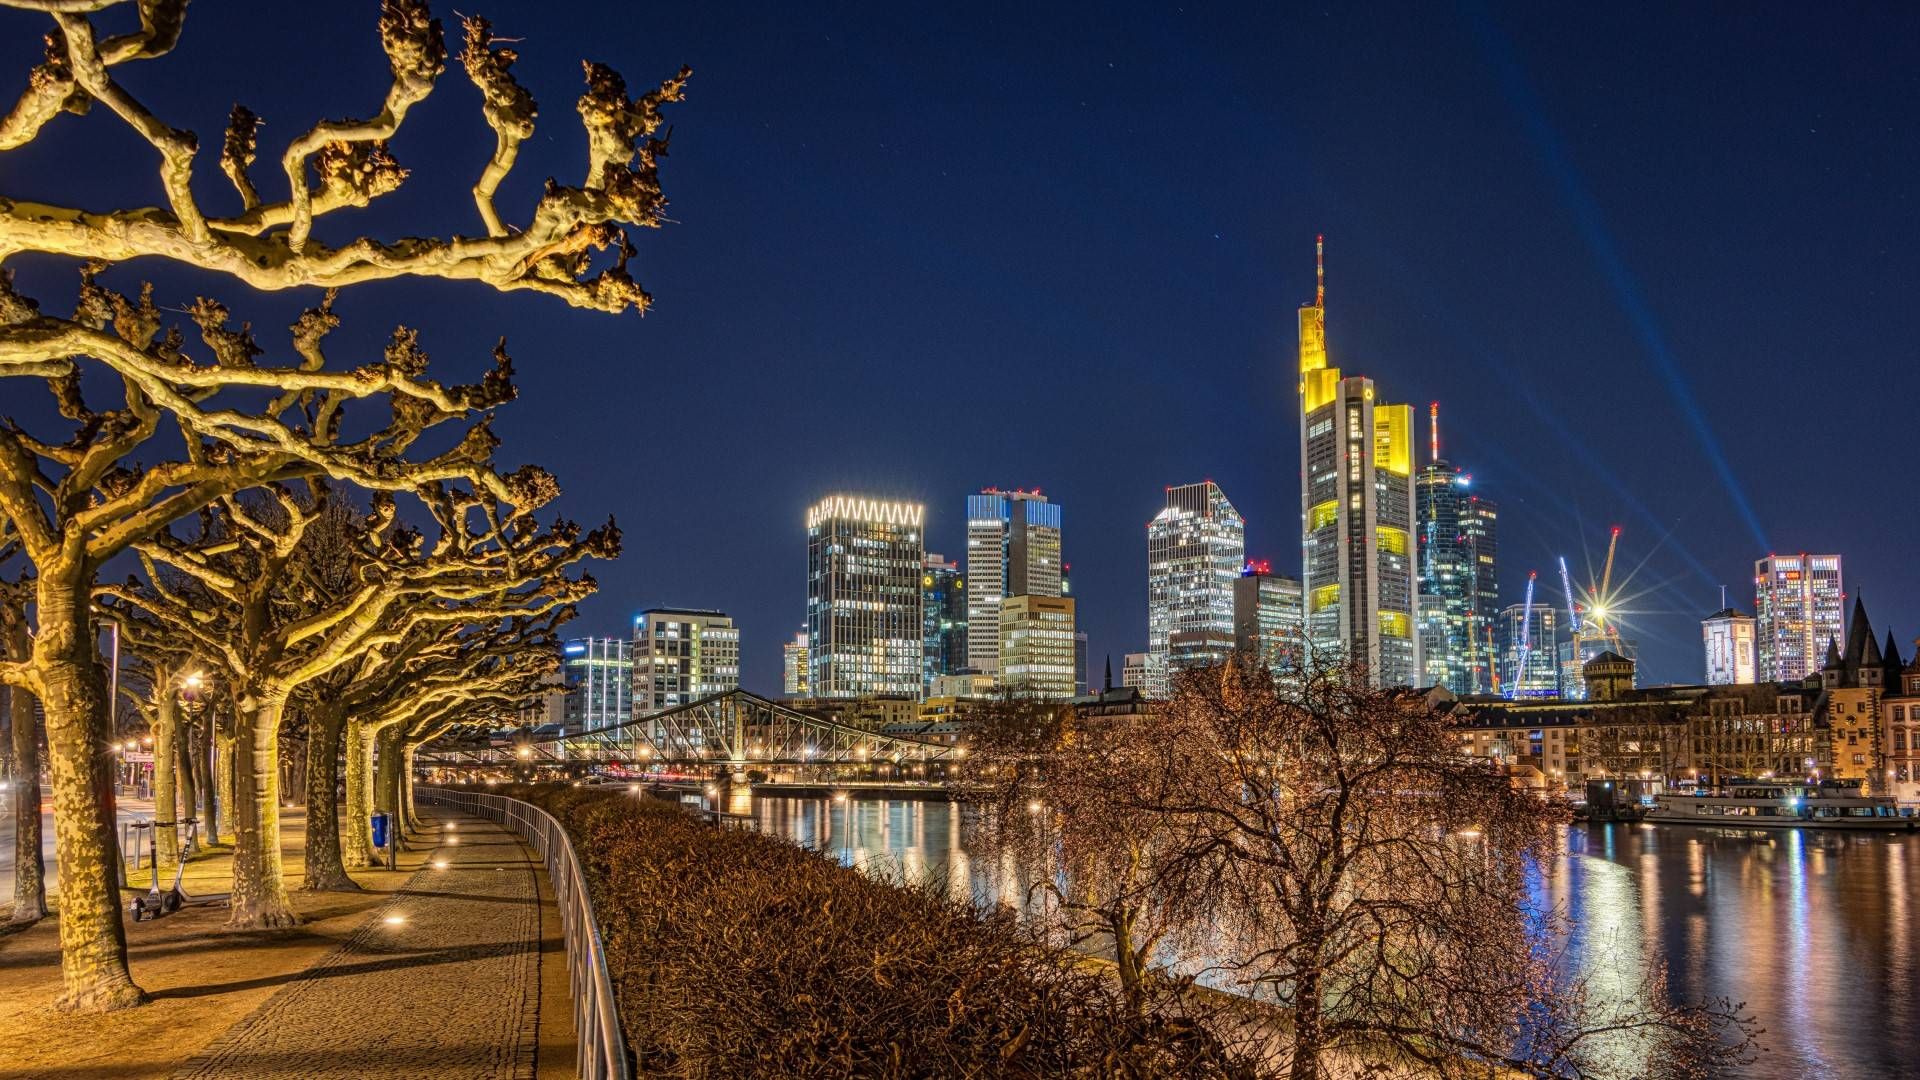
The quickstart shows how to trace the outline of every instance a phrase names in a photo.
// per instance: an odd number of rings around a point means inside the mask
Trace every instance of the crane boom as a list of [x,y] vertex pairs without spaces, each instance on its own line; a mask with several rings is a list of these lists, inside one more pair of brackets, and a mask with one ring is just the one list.
[[1517,662],[1513,680],[1513,688],[1516,695],[1524,684],[1528,656],[1531,650],[1530,641],[1530,628],[1535,582],[1538,572],[1530,572],[1524,600],[1521,630],[1521,638],[1517,653]]
[[1572,589],[1566,559],[1561,555],[1558,559],[1558,568],[1568,606],[1570,633],[1577,635],[1580,629],[1580,620],[1576,595]]
[[1605,561],[1599,597],[1599,602],[1606,605],[1611,595],[1610,585],[1618,539],[1621,531],[1620,527],[1616,526],[1612,529],[1607,556]]

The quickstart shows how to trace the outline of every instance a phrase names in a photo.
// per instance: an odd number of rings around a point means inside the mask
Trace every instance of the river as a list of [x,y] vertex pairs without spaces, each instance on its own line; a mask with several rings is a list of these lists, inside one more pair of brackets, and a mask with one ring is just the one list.
[[[1920,904],[1920,836],[1797,830],[1724,830],[1684,826],[1578,825],[1569,829],[1564,860],[1547,876],[1542,899],[1563,906],[1577,924],[1570,950],[1598,981],[1635,979],[1649,957],[1665,958],[1674,995],[1683,1001],[1730,997],[1758,1016],[1767,1050],[1742,1075],[1765,1079],[1920,1077],[1920,984],[1916,984],[1916,904]],[[1016,868],[968,850],[961,809],[945,802],[773,798],[753,800],[752,813],[759,827],[884,878],[938,882],[953,895],[991,903],[1022,897],[1029,880]]]

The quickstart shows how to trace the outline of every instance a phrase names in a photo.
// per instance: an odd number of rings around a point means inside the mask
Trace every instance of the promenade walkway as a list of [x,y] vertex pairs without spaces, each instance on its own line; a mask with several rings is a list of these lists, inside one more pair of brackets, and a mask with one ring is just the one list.
[[[424,865],[349,938],[216,1039],[174,1075],[182,1080],[268,1080],[322,1077],[407,1077],[486,1080],[535,1077],[541,986],[540,868],[532,853],[516,837],[491,822],[436,808],[423,808],[423,819],[440,841]],[[554,1063],[542,1060],[540,1073],[548,1074]]]

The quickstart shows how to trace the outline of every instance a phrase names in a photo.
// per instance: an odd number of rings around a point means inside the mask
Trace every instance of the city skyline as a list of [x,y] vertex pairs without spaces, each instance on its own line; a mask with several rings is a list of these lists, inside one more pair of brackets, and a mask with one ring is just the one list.
[[[1141,530],[1168,485],[1211,476],[1248,520],[1248,556],[1297,573],[1296,309],[1314,288],[1306,248],[1324,232],[1336,299],[1326,316],[1335,364],[1372,375],[1393,400],[1444,405],[1448,456],[1501,506],[1501,601],[1520,597],[1529,570],[1555,599],[1560,554],[1579,583],[1597,577],[1607,527],[1621,525],[1644,683],[1701,679],[1700,620],[1728,603],[1750,611],[1753,562],[1772,553],[1843,552],[1849,593],[1864,595],[1905,645],[1920,631],[1920,581],[1906,570],[1902,538],[1920,533],[1920,509],[1888,498],[1857,514],[1811,408],[1866,433],[1900,431],[1899,403],[1920,394],[1920,313],[1903,299],[1920,279],[1920,210],[1901,191],[1920,163],[1911,96],[1868,91],[1911,80],[1909,39],[1888,16],[1858,11],[1849,28],[1754,19],[1733,30],[1706,12],[1409,11],[1391,22],[1358,10],[1315,15],[1311,35],[1283,13],[1133,11],[1093,35],[1068,12],[816,11],[769,6],[750,21],[712,9],[571,12],[571,30],[635,73],[697,62],[701,73],[675,114],[671,228],[636,235],[635,275],[655,297],[646,318],[590,319],[529,294],[481,297],[454,281],[343,293],[340,349],[373,353],[395,323],[412,323],[447,378],[476,378],[505,330],[522,396],[497,422],[506,456],[551,467],[563,490],[550,512],[623,526],[625,555],[602,567],[571,633],[618,636],[648,606],[687,604],[729,611],[742,631],[743,686],[778,690],[782,650],[805,610],[797,550],[806,507],[824,491],[869,491],[929,506],[927,549],[957,558],[965,538],[959,499],[987,484],[1037,486],[1072,510],[1069,559],[1092,671],[1146,647]],[[223,130],[236,85],[269,123],[354,112],[385,83],[386,65],[361,21],[264,13],[264,30],[200,19],[169,63],[227,73],[223,80],[142,79],[144,103],[203,134]],[[109,116],[70,117],[8,160],[22,190],[64,189],[78,205],[111,205],[128,182]],[[392,145],[415,191],[466,191],[478,170],[473,89],[455,78]],[[525,202],[544,176],[577,177],[582,147],[554,124],[526,144],[505,200]],[[464,199],[422,206],[406,192],[355,212],[356,228],[471,230]],[[527,49],[515,70],[550,115],[568,114],[580,77],[572,50]],[[116,270],[121,284],[152,278],[160,304],[180,308],[215,285],[159,262]],[[263,331],[288,326],[317,290],[227,296]],[[44,18],[13,12],[2,58],[22,72],[38,62]],[[71,266],[20,258],[20,287],[50,299],[72,295]],[[991,116],[998,150],[959,169],[947,135]],[[537,6],[505,0],[486,11],[503,33],[543,23]],[[309,47],[290,57],[252,48],[250,36],[297,30]],[[961,386],[1001,388],[1007,409],[953,394]],[[748,439],[717,435],[725,417],[754,416]],[[795,212],[794,188],[816,192],[819,206]],[[1028,105],[1007,110],[1009,78]]]

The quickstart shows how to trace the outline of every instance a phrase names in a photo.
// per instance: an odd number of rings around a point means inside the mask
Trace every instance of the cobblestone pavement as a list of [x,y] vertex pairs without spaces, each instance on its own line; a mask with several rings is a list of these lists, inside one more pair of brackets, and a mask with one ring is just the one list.
[[176,1080],[273,1080],[318,1077],[420,1077],[434,1080],[532,1078],[537,1029],[540,928],[535,856],[510,833],[490,822],[448,810],[423,807],[422,818],[442,840],[425,865],[347,941],[240,1021],[176,1074]]

